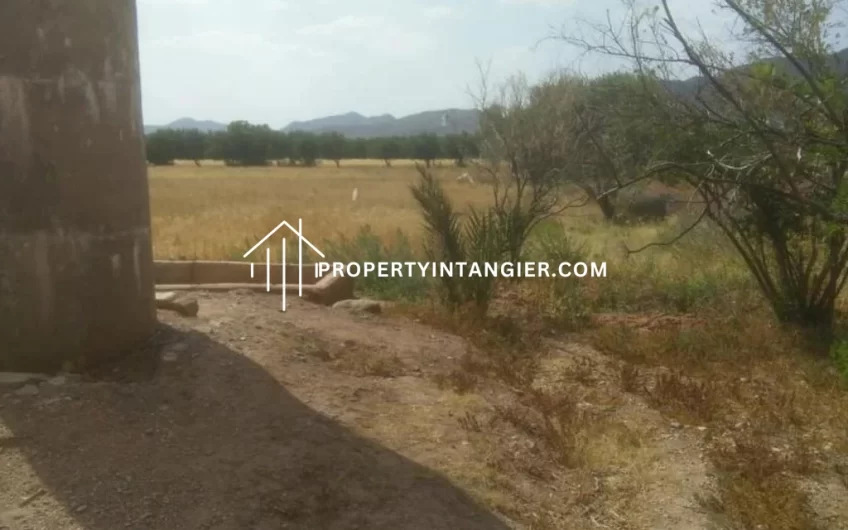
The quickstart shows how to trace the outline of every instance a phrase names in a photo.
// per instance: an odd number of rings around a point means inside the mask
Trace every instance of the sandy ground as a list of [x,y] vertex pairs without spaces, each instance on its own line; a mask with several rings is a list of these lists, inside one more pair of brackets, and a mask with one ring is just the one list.
[[536,469],[536,443],[512,428],[494,423],[492,409],[513,399],[494,387],[463,395],[439,387],[436,377],[454,368],[467,347],[462,339],[401,318],[351,314],[291,299],[289,311],[280,313],[275,297],[240,293],[197,294],[202,312],[194,319],[160,311],[161,329],[147,348],[98,378],[54,380],[26,390],[0,390],[0,528],[19,530],[50,529],[381,529],[516,529],[583,528],[694,529],[717,528],[694,500],[711,489],[708,467],[702,453],[702,433],[696,428],[669,428],[668,420],[614,386],[616,364],[577,344],[553,344],[540,384],[556,384],[572,364],[590,365],[593,376],[581,382],[586,407],[605,407],[605,425],[617,425],[625,436],[606,429],[585,456],[596,464],[579,470]]

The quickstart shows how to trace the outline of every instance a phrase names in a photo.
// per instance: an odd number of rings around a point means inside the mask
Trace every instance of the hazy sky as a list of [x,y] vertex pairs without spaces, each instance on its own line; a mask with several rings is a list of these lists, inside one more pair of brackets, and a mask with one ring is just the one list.
[[[290,122],[355,111],[368,115],[390,113],[398,117],[415,112],[450,107],[470,108],[473,102],[467,91],[479,80],[475,59],[491,65],[490,74],[495,81],[520,70],[533,78],[558,67],[577,67],[589,74],[611,66],[594,58],[575,63],[577,51],[561,43],[548,42],[533,50],[533,46],[554,28],[574,23],[576,18],[602,21],[607,12],[622,14],[621,0],[444,0],[440,3],[422,0],[138,0],[144,115],[146,124],[163,124],[184,116],[228,122],[239,118],[280,128]],[[711,12],[711,0],[671,0],[678,16],[692,23],[697,17],[710,28],[721,22]]]

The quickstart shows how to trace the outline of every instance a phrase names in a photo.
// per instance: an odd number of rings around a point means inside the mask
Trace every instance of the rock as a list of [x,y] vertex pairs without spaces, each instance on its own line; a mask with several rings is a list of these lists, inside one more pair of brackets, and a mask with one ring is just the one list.
[[192,317],[197,315],[199,311],[199,305],[198,301],[194,298],[188,298],[178,301],[178,303],[180,308],[179,312],[184,316]]
[[15,391],[15,394],[21,396],[34,396],[39,394],[39,390],[37,386],[33,384],[28,384]]
[[373,314],[380,314],[382,311],[382,304],[377,301],[366,299],[350,299],[337,302],[331,307],[334,309],[340,309],[358,312],[365,312]]
[[47,379],[47,376],[40,374],[20,372],[0,372],[0,386],[5,386],[20,387],[32,383],[42,382]]
[[172,351],[167,351],[169,352],[165,352],[162,356],[162,361],[167,362],[174,362],[178,360],[178,355],[176,352]]
[[682,424],[676,421],[672,421],[670,424],[671,428],[676,429],[680,429],[683,427]]
[[156,305],[158,309],[171,310],[187,317],[192,317],[196,316],[199,310],[199,305],[196,298],[187,296],[181,296],[174,292],[156,292]]
[[54,386],[62,386],[66,384],[67,380],[67,378],[63,375],[58,375],[46,381],[51,385]]
[[172,291],[167,292],[155,292],[155,298],[157,303],[162,302],[170,302],[175,301],[177,297],[177,293]]
[[184,342],[180,342],[169,345],[169,350],[180,353],[180,352],[184,352],[188,349],[188,345]]

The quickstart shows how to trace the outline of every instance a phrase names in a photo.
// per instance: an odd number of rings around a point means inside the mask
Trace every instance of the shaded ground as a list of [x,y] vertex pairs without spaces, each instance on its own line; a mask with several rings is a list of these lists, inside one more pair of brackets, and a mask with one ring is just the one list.
[[[165,352],[176,353],[177,361],[159,363],[157,359],[138,359],[127,375],[136,382],[66,383],[60,386],[42,385],[37,396],[4,395],[0,412],[4,426],[0,439],[0,526],[15,529],[46,529],[69,528],[102,529],[132,528],[147,529],[398,528],[443,529],[466,528],[492,529],[507,528],[439,474],[354,433],[339,422],[321,415],[321,404],[307,405],[286,389],[284,381],[305,376],[294,350],[300,342],[281,329],[269,328],[262,338],[254,331],[239,353],[226,345],[227,340],[216,340],[177,324],[178,329],[164,328],[159,338]],[[342,388],[326,388],[335,400],[349,397]],[[138,376],[147,369],[156,373],[150,381]],[[279,313],[268,315],[274,320],[282,320]]]
[[521,411],[521,400],[491,384],[461,395],[438,384],[460,364],[468,348],[462,339],[407,320],[348,314],[290,299],[290,311],[281,314],[276,298],[246,293],[199,294],[201,313],[195,320],[160,312],[163,328],[151,347],[98,381],[56,381],[40,385],[35,395],[10,390],[0,395],[0,528],[21,529],[276,529],[281,528],[354,529],[640,528],[683,529],[718,528],[696,499],[708,497],[713,487],[703,449],[705,433],[696,426],[673,425],[634,395],[621,391],[617,363],[583,346],[551,342],[538,385],[571,388],[585,411],[597,414],[581,450],[581,466],[547,467],[537,440],[502,420],[495,410]]

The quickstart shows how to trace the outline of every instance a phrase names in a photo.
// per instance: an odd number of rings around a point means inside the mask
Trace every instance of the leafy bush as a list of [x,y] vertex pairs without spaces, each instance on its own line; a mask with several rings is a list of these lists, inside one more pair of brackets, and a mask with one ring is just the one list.
[[837,340],[831,346],[831,350],[830,355],[836,366],[838,371],[845,381],[848,382],[848,341],[842,340]]
[[[548,324],[560,329],[576,330],[587,324],[591,313],[588,301],[583,293],[580,279],[555,277],[546,279],[539,279],[535,296],[539,304],[538,309],[540,314]],[[578,242],[566,232],[562,224],[558,222],[547,222],[539,225],[528,243],[528,258],[535,261],[549,263],[551,272],[555,274],[560,263],[566,262],[571,263],[586,262],[588,257],[584,244]]]
[[[369,225],[364,225],[354,238],[341,236],[335,241],[326,241],[324,245],[329,261],[364,264],[366,262],[374,263],[387,262],[407,262],[418,261],[407,237],[401,230],[397,231],[393,243],[387,245],[374,233]],[[382,299],[414,301],[425,297],[433,286],[433,279],[420,276],[410,276],[404,268],[404,275],[400,277],[378,277],[374,271],[367,276],[361,274],[356,280],[356,287],[364,294]]]
[[539,225],[529,240],[528,257],[534,260],[547,262],[554,265],[564,262],[574,263],[586,261],[588,256],[585,243],[578,243],[573,236],[569,235],[561,223],[557,222],[547,222]]

